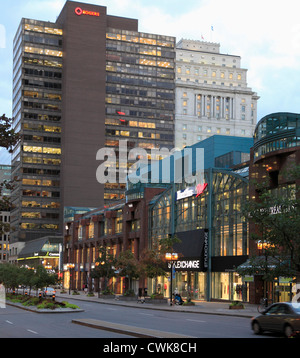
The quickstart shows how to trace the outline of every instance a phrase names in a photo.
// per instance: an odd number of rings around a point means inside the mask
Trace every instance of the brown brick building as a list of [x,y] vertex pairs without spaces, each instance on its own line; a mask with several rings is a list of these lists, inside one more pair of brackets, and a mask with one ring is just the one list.
[[[98,291],[98,281],[92,279],[91,272],[95,266],[95,262],[99,256],[99,246],[105,246],[109,252],[118,258],[121,251],[129,250],[133,252],[136,259],[140,259],[140,255],[148,246],[148,215],[149,203],[154,196],[159,194],[165,190],[162,188],[150,188],[145,187],[143,193],[143,198],[122,202],[101,208],[82,215],[76,215],[75,220],[66,224],[66,234],[64,240],[64,250],[63,254],[64,266],[64,286],[68,289],[70,280],[67,263],[75,263],[70,288],[80,290],[85,286],[90,290]],[[109,282],[111,287],[116,294],[122,294],[128,287],[128,282],[123,278],[114,278]],[[136,282],[136,289],[144,287],[143,282]]]

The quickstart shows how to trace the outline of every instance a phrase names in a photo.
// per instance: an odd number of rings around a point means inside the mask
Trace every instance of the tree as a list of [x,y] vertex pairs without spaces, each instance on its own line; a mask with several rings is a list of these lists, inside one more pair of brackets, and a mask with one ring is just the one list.
[[53,274],[49,274],[45,268],[46,267],[44,267],[40,265],[36,269],[34,277],[32,279],[32,286],[34,286],[36,288],[37,294],[39,289],[44,289],[42,288],[47,287],[56,283],[56,276]]
[[140,267],[139,269],[141,277],[155,278],[154,293],[157,293],[157,282],[159,276],[166,276],[168,271],[167,265],[165,257],[165,254],[169,252],[173,252],[173,248],[174,244],[179,243],[180,239],[176,235],[172,236],[171,235],[167,237],[159,240],[155,240],[152,245],[152,248],[147,249],[142,253],[140,263]]
[[[295,187],[291,187],[279,196],[274,195],[274,191],[270,190],[265,183],[260,184],[255,184],[258,195],[258,200],[249,200],[243,207],[243,215],[251,222],[255,225],[256,232],[250,236],[262,246],[265,259],[264,263],[252,258],[253,265],[243,272],[249,274],[260,271],[260,273],[264,275],[265,279],[272,280],[277,276],[297,276],[297,282],[300,282],[300,209],[299,188]],[[300,178],[300,166],[296,166],[285,173],[291,183]],[[269,263],[271,259],[272,265],[271,271]]]
[[4,113],[0,118],[0,147],[4,147],[5,148],[11,153],[12,153],[12,149],[18,142],[20,138],[20,134],[15,132],[15,131],[12,127],[13,119],[6,117]]
[[137,279],[139,276],[138,265],[138,261],[135,257],[131,250],[125,250],[127,251],[122,251],[116,261],[116,268],[118,272],[118,276],[121,277],[128,277],[129,283],[129,289],[131,289],[131,285],[132,279]]
[[[108,252],[107,248],[105,246],[101,246],[99,249],[99,256],[96,261],[95,263],[95,267],[91,273],[91,277],[99,279],[103,278],[104,280],[104,293],[107,293],[107,287],[109,279],[115,276],[115,270],[116,260],[114,256]],[[98,288],[98,293],[99,291],[99,286]]]
[[[13,147],[17,144],[20,139],[20,135],[12,129],[12,124],[13,120],[7,117],[3,114],[0,118],[0,147],[6,148],[12,154]],[[16,179],[15,180],[9,181],[5,181],[0,184],[0,211],[9,211],[11,206],[10,197],[8,196],[3,196],[3,189],[12,190],[13,188],[14,182]],[[0,235],[4,234],[5,232],[9,232],[10,226],[8,223],[4,223],[0,222]]]
[[29,296],[31,293],[31,289],[34,283],[34,279],[35,275],[34,269],[25,267],[21,267],[19,273],[20,280],[20,284],[24,286],[29,287]]
[[6,263],[0,265],[0,281],[5,287],[7,291],[10,287],[13,291],[18,286],[20,282],[19,275],[19,267],[15,266],[11,264]]

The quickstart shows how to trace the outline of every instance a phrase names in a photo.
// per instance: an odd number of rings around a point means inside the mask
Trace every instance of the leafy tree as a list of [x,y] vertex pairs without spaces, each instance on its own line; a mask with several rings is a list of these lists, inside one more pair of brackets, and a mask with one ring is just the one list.
[[135,257],[131,250],[125,250],[127,251],[122,251],[116,261],[116,268],[118,272],[118,277],[123,277],[127,276],[129,281],[129,288],[131,288],[131,280],[133,279],[137,279],[139,276],[138,265],[138,261]]
[[[280,196],[274,195],[274,191],[270,190],[266,183],[256,184],[256,190],[258,194],[258,200],[250,200],[243,206],[243,214],[249,221],[255,225],[255,233],[250,237],[263,246],[264,260],[251,259],[252,267],[242,270],[244,274],[252,274],[256,272],[260,272],[266,280],[272,280],[277,276],[297,276],[297,282],[300,282],[300,209],[299,188],[291,188]],[[285,175],[292,182],[300,178],[300,166],[296,166],[286,172]],[[272,262],[273,270],[269,269],[269,262]]]
[[146,249],[141,255],[139,271],[140,271],[140,277],[155,278],[154,293],[157,293],[157,282],[159,276],[166,276],[169,270],[168,270],[165,257],[165,254],[169,252],[173,253],[173,245],[180,242],[180,239],[175,235],[173,236],[169,236],[165,238],[159,240],[155,240],[153,243],[152,248]]
[[37,289],[45,287],[52,285],[56,283],[56,275],[48,273],[46,269],[42,266],[38,266],[36,270],[30,269],[24,267],[20,267],[9,263],[0,264],[0,282],[8,289],[14,289],[21,285],[32,287],[32,286]]
[[20,281],[19,278],[19,267],[6,263],[0,265],[0,280],[6,288],[6,291],[9,287],[10,288],[14,290],[17,286],[18,287]]
[[[96,261],[95,263],[95,267],[91,273],[91,277],[99,279],[103,278],[104,280],[104,292],[107,292],[107,288],[109,279],[115,276],[115,266],[117,261],[116,260],[114,256],[108,252],[107,248],[105,246],[101,246],[99,249],[99,256]],[[98,293],[99,291],[99,286],[98,288]]]
[[5,148],[11,153],[12,153],[12,149],[18,142],[20,138],[20,135],[13,130],[15,129],[12,129],[12,125],[13,119],[6,117],[4,113],[0,118],[0,147],[4,147]]
[[20,284],[24,286],[29,287],[29,294],[30,296],[32,285],[33,287],[34,281],[35,273],[33,269],[25,267],[21,267],[19,270]]
[[34,276],[31,281],[33,287],[35,287],[37,292],[38,292],[39,289],[44,289],[42,288],[47,287],[56,283],[56,276],[53,274],[49,274],[46,269],[42,266],[41,265],[36,268]]
[[[12,129],[12,125],[13,119],[6,117],[4,113],[0,118],[0,147],[5,148],[12,154],[12,148],[17,144],[20,139],[20,135]],[[3,196],[3,189],[12,190],[13,188],[15,178],[14,180],[10,181],[3,181],[0,185],[0,211],[9,211],[11,206],[10,200],[10,196]],[[10,226],[8,223],[4,223],[0,222],[0,235],[6,232],[9,232]]]

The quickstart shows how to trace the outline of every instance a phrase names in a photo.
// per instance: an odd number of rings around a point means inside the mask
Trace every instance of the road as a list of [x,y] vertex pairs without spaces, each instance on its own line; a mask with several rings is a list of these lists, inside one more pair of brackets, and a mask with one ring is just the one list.
[[[157,330],[179,334],[183,334],[189,337],[204,338],[253,338],[255,337],[250,328],[250,318],[232,317],[219,315],[197,314],[178,312],[173,312],[154,310],[139,308],[134,308],[90,302],[74,302],[82,308],[84,312],[52,314],[39,314],[23,310],[7,305],[5,309],[0,309],[0,338],[125,338],[130,336],[73,324],[72,319],[92,318],[98,320]],[[72,304],[72,298],[68,301]]]

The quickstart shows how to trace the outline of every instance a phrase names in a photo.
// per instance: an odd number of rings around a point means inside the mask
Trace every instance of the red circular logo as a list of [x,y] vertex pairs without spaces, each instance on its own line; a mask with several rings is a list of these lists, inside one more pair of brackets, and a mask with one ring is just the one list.
[[75,13],[79,16],[82,15],[83,11],[80,7],[78,7],[75,9]]

